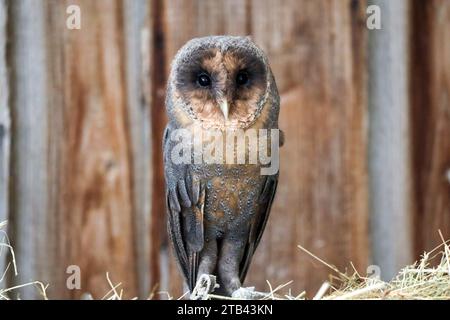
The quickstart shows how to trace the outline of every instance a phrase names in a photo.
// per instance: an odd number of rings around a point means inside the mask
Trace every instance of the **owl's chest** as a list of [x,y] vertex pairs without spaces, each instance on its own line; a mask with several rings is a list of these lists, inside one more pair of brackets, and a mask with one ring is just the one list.
[[271,155],[273,137],[272,136],[274,130],[263,129],[258,126],[254,126],[245,129],[237,128],[228,128],[224,130],[215,128],[206,129],[197,124],[193,124],[183,129],[183,155],[190,154],[190,163],[207,165],[214,164],[223,165],[215,167],[218,171],[222,170],[232,175],[236,171],[254,172],[259,165],[267,165]]
[[255,165],[204,165],[200,166],[191,166],[192,174],[196,176],[204,183],[206,190],[206,194],[204,211],[206,228],[222,232],[239,227],[244,227],[249,224],[257,211],[258,201],[264,182],[264,176],[260,176],[259,166]]

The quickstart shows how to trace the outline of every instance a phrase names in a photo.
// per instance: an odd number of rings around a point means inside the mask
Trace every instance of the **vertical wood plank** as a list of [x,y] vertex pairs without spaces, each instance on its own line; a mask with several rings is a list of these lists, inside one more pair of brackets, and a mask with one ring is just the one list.
[[166,20],[166,2],[161,0],[153,0],[151,3],[150,13],[152,30],[152,42],[153,52],[151,62],[150,76],[152,84],[151,91],[151,99],[152,103],[151,114],[153,148],[152,161],[153,168],[152,191],[152,222],[150,232],[152,236],[152,245],[150,249],[151,279],[150,285],[152,289],[166,290],[166,285],[168,269],[168,265],[161,265],[161,261],[166,261],[166,257],[168,252],[167,247],[165,194],[163,164],[162,149],[162,143],[163,133],[167,119],[165,113],[164,101],[165,101],[166,70],[167,62],[165,54],[166,50],[166,36],[165,32]]
[[156,282],[150,278],[151,273],[150,255],[152,244],[152,239],[156,236],[151,234],[152,186],[151,182],[153,174],[152,163],[154,143],[151,134],[152,128],[151,115],[151,85],[150,64],[153,52],[149,0],[126,0],[124,4],[124,31],[126,54],[126,82],[127,86],[128,124],[131,140],[131,158],[133,170],[133,183],[132,187],[134,211],[133,217],[134,221],[134,241],[138,278],[139,293],[141,298],[147,297],[150,292],[150,283]]
[[[11,124],[9,98],[9,82],[7,56],[7,43],[8,39],[7,30],[7,5],[6,0],[0,0],[0,222],[8,220],[9,204],[9,177],[11,132]],[[5,249],[0,250],[0,277],[4,273],[6,266],[7,253]],[[5,285],[5,280],[0,283],[0,288]],[[0,234],[0,241],[2,241],[4,237]],[[6,227],[2,230],[6,232]]]
[[[44,42],[45,36],[45,6],[36,1],[11,1],[11,56],[12,80],[10,85],[11,91],[11,110],[13,122],[12,133],[13,137],[11,161],[12,167],[11,212],[15,212],[10,219],[10,228],[18,266],[19,276],[13,279],[15,283],[26,283],[33,279],[40,279],[44,270],[52,270],[52,261],[55,261],[55,252],[50,245],[56,243],[56,239],[50,231],[53,219],[49,212],[49,205],[47,196],[48,186],[48,146],[47,142],[49,126],[47,115],[48,100],[47,95],[48,82],[46,68],[47,60]],[[22,290],[21,298],[28,298],[37,297],[33,289]]]
[[66,8],[63,4],[55,3],[49,9],[55,20],[52,30],[62,32],[64,41],[57,44],[63,55],[62,87],[64,92],[63,122],[65,126],[60,143],[61,166],[60,191],[60,209],[65,230],[61,235],[67,236],[66,243],[71,263],[79,265],[85,276],[82,279],[83,290],[89,290],[96,297],[101,297],[110,289],[105,279],[105,273],[108,271],[114,283],[122,282],[125,296],[131,297],[137,294],[137,285],[135,275],[137,270],[133,241],[132,166],[130,140],[126,109],[126,84],[123,24],[123,1],[88,1],[78,1],[83,13],[82,29],[77,32],[59,28],[62,22],[60,13]]
[[[49,296],[58,298],[77,297],[84,291],[89,291],[98,299],[111,289],[106,280],[107,271],[114,283],[122,283],[125,297],[135,296],[137,292],[133,226],[133,197],[132,193],[133,169],[127,109],[125,63],[122,12],[122,1],[80,1],[48,1],[44,3],[33,1],[18,1],[13,3],[13,40],[11,52],[14,73],[12,101],[14,125],[13,163],[14,175],[12,209],[14,213],[14,236],[21,283],[36,279],[50,283]],[[68,30],[66,26],[66,7],[70,4],[79,4],[82,14],[82,30]],[[66,267],[73,264],[80,267],[82,290],[69,291],[66,286]],[[27,297],[33,297],[32,293],[25,293]]]
[[413,262],[412,251],[412,220],[411,173],[409,107],[408,83],[409,71],[409,1],[403,0],[395,1],[379,0],[370,2],[381,7],[382,29],[369,32],[369,74],[370,130],[369,157],[371,199],[370,203],[371,213],[371,231],[374,263],[380,266],[382,278],[389,279],[396,274],[401,267]]
[[272,213],[249,274],[248,282],[264,288],[266,278],[275,286],[294,279],[294,291],[306,290],[311,296],[327,277],[329,270],[313,261],[296,247],[300,244],[330,263],[342,268],[348,267],[350,260],[364,273],[368,258],[368,228],[366,148],[367,130],[365,48],[364,1],[287,1],[283,7],[277,1],[252,1],[252,34],[256,42],[267,51],[282,95],[279,127],[285,131],[286,142],[280,153],[280,182]]
[[413,169],[414,185],[414,195],[416,206],[415,227],[415,254],[419,255],[425,250],[429,250],[441,243],[438,233],[439,228],[446,239],[450,239],[450,91],[450,1],[413,1],[412,30],[411,88],[412,108]]
[[347,146],[345,156],[347,165],[345,171],[346,189],[346,200],[348,207],[353,214],[350,220],[351,229],[350,240],[350,257],[356,268],[364,274],[367,270],[367,266],[370,261],[372,250],[370,242],[369,227],[370,220],[369,205],[370,192],[369,188],[368,161],[368,120],[369,116],[368,103],[368,52],[367,48],[368,40],[366,21],[367,17],[366,13],[367,1],[352,0],[350,4],[351,8],[352,58],[352,103],[349,108],[348,115]]

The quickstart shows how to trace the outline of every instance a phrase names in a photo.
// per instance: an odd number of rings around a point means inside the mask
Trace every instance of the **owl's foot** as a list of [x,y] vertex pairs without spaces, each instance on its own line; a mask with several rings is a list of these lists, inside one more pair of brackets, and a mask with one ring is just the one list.
[[202,274],[198,279],[196,284],[190,296],[191,301],[192,300],[208,300],[208,295],[214,291],[216,287],[218,287],[217,283],[216,282],[216,278],[214,275],[206,274]]
[[268,294],[256,291],[255,292],[255,287],[241,287],[233,292],[232,294],[232,298],[234,298],[246,300],[259,300],[264,298],[268,296],[266,295]]

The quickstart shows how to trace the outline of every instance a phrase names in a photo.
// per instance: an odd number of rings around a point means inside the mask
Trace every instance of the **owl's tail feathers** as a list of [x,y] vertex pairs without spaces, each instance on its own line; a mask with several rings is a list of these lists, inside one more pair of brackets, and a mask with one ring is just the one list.
[[190,292],[192,292],[194,288],[196,285],[197,280],[198,264],[198,259],[199,253],[195,252],[191,252],[189,256],[189,274],[188,278],[189,284],[188,282]]

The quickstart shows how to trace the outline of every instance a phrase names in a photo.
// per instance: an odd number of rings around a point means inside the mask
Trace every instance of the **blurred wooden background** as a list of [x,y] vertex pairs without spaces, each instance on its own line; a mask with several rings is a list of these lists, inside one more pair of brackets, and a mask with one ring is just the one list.
[[[166,121],[164,107],[165,84],[171,60],[180,46],[193,37],[214,34],[249,35],[268,53],[282,97],[280,126],[286,133],[286,143],[281,152],[281,175],[279,188],[267,229],[254,259],[246,284],[265,291],[267,278],[274,286],[293,280],[293,293],[305,290],[312,296],[331,271],[300,251],[296,245],[302,245],[329,263],[345,270],[352,263],[362,274],[371,263],[380,266],[382,278],[390,278],[402,265],[413,262],[425,249],[431,249],[440,242],[438,228],[449,239],[450,231],[450,0],[380,0],[376,1],[338,0],[240,0],[203,1],[159,0],[0,0],[0,220],[8,220],[8,233],[15,250],[20,275],[8,279],[7,286],[37,280],[50,283],[49,296],[55,298],[76,298],[87,290],[100,299],[109,289],[105,274],[108,270],[113,283],[122,283],[125,296],[145,298],[155,288],[177,297],[181,292],[180,277],[167,244],[161,152],[161,134]],[[381,7],[382,30],[366,29],[366,8],[370,3]],[[66,7],[75,3],[81,7],[81,30],[66,29]],[[81,267],[81,290],[68,290],[66,269],[70,264]],[[4,268],[7,255],[0,256],[0,271]],[[36,297],[34,291],[24,291],[22,297]]]

